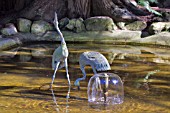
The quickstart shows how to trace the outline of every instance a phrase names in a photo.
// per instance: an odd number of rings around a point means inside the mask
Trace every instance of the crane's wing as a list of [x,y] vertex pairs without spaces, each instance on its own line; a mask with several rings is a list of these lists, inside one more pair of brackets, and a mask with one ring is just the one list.
[[56,49],[55,50],[53,53],[52,58],[52,69],[55,69],[56,63],[60,61],[61,57],[61,46],[60,46]]
[[105,55],[104,57],[101,53],[97,52],[91,51],[89,52],[84,52],[80,57],[80,61],[83,61],[84,64],[91,65],[92,66],[93,65],[97,71],[104,71],[112,69],[110,67],[110,65],[105,57]]

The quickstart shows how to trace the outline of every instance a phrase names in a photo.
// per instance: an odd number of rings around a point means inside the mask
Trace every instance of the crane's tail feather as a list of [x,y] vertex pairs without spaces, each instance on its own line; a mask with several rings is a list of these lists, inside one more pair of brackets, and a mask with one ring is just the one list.
[[111,70],[111,68],[109,64],[97,64],[96,68],[98,72],[99,71],[102,71]]

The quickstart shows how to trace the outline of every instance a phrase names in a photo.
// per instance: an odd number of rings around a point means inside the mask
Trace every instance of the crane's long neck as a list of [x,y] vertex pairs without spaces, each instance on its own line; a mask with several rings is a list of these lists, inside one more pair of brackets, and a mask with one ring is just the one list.
[[66,44],[65,40],[62,33],[61,32],[57,24],[56,29],[59,35],[61,42],[61,44]]
[[58,23],[59,25],[57,14],[56,12],[55,15],[54,22],[53,22],[57,32],[58,32],[61,42],[61,44],[66,44],[65,40],[62,33],[59,28]]

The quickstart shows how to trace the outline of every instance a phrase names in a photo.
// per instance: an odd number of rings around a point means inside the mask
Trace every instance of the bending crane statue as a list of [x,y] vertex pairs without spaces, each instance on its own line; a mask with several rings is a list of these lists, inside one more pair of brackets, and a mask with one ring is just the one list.
[[79,62],[80,68],[83,74],[83,77],[82,78],[78,78],[74,83],[75,86],[78,86],[78,89],[80,89],[80,85],[79,81],[84,80],[85,80],[86,76],[85,67],[86,65],[90,65],[92,67],[94,74],[97,74],[97,71],[104,71],[111,70],[110,65],[105,57],[105,55],[104,57],[101,53],[93,51],[88,51],[90,52],[85,52],[80,55]]
[[54,22],[53,22],[56,29],[59,34],[60,39],[61,41],[61,45],[56,49],[55,50],[53,54],[52,61],[52,67],[54,70],[53,79],[52,77],[51,87],[51,89],[55,78],[55,77],[57,70],[63,68],[61,67],[65,67],[66,71],[66,75],[68,80],[69,87],[71,85],[69,77],[68,69],[68,65],[67,60],[69,54],[66,44],[65,40],[62,33],[61,32],[58,26],[58,20],[57,15],[55,12],[55,17]]

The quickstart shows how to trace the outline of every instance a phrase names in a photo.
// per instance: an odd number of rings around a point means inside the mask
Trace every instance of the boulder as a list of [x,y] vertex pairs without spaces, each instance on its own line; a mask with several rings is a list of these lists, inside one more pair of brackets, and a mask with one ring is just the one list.
[[66,25],[69,23],[69,19],[67,17],[65,18],[61,18],[63,19],[59,20],[59,28],[61,29],[65,29]]
[[19,18],[17,21],[18,30],[21,32],[30,32],[32,22],[30,20],[22,18]]
[[134,31],[140,31],[144,30],[147,26],[147,23],[143,21],[135,21],[131,23],[129,23],[125,26],[126,28],[126,29]]
[[162,32],[154,35],[139,39],[140,40],[136,40],[133,42],[140,43],[141,43],[153,45],[161,45],[170,46],[170,32]]
[[31,28],[31,33],[33,33],[37,35],[43,35],[46,31],[53,30],[53,26],[49,23],[45,21],[41,20],[37,21],[34,21]]
[[13,48],[14,47],[18,47],[16,46],[21,45],[21,42],[19,40],[10,38],[0,38],[0,50],[4,50]]
[[14,24],[10,23],[9,23],[5,26],[6,27],[1,29],[1,33],[4,35],[9,35],[7,36],[12,35],[13,35],[18,33],[16,28]]
[[170,22],[156,22],[152,23],[149,27],[149,32],[150,34],[154,34],[162,32],[164,29],[164,31],[168,31],[170,28]]
[[69,20],[69,22],[66,26],[66,28],[73,31],[77,33],[84,31],[85,31],[85,24],[84,26],[83,19],[81,18],[77,18],[79,19],[73,19]]
[[87,19],[84,21],[86,29],[89,31],[110,31],[118,29],[117,28],[117,27],[113,21],[110,17],[102,16],[95,16],[97,17],[92,17]]

